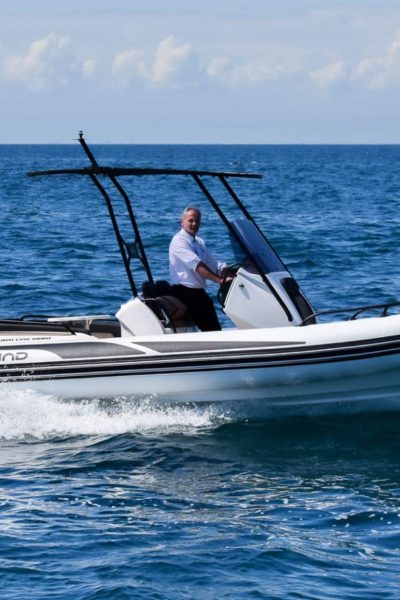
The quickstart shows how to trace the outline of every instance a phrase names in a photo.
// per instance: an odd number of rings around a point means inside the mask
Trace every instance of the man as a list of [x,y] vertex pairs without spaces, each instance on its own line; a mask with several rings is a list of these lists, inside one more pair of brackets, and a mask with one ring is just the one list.
[[203,239],[197,235],[201,224],[201,213],[198,208],[190,206],[183,211],[181,218],[181,229],[172,239],[169,249],[169,263],[173,294],[187,306],[196,325],[201,331],[211,331],[220,330],[221,328],[212,300],[205,290],[207,279],[221,285],[224,280],[224,276],[227,270],[227,265],[223,263],[218,263],[208,250]]

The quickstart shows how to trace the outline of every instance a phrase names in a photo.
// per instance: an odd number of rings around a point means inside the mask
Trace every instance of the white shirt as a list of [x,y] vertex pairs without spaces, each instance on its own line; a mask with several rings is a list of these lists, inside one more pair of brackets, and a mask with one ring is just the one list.
[[169,260],[171,284],[180,284],[190,288],[206,288],[206,279],[199,274],[196,270],[197,265],[201,262],[205,264],[212,272],[219,274],[226,267],[226,263],[219,263],[208,250],[203,239],[197,235],[194,237],[182,229],[172,238],[169,249]]

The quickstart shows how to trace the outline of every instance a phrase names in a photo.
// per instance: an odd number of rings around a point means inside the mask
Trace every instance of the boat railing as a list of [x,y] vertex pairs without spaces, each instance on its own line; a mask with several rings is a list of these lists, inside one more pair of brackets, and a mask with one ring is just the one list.
[[90,315],[68,316],[54,316],[39,314],[26,314],[19,318],[7,319],[0,319],[0,331],[6,332],[47,333],[67,333],[74,335],[81,333],[93,334],[93,324],[108,321],[115,321],[115,317],[108,315]]
[[382,304],[369,305],[354,307],[349,307],[338,309],[325,310],[312,313],[303,320],[300,326],[308,325],[310,321],[318,317],[328,315],[332,315],[344,313],[353,313],[345,320],[355,320],[363,313],[369,311],[376,310],[380,311],[380,317],[388,316],[388,312],[391,308],[400,306],[400,301],[394,302],[389,302]]
[[0,332],[24,332],[28,333],[41,332],[54,333],[58,332],[69,333],[75,336],[76,332],[66,323],[54,322],[49,322],[46,316],[42,315],[24,315],[23,317],[10,319],[0,319]]

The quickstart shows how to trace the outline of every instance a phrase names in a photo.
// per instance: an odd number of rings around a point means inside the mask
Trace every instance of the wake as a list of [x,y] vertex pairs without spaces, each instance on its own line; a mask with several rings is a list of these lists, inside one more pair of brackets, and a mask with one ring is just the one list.
[[107,401],[102,400],[72,401],[64,401],[32,391],[22,391],[18,392],[0,392],[0,441],[45,440],[75,436],[116,435],[131,433],[181,433],[216,427],[229,421],[229,417],[209,406],[159,405],[156,397],[150,397],[139,402],[124,398]]

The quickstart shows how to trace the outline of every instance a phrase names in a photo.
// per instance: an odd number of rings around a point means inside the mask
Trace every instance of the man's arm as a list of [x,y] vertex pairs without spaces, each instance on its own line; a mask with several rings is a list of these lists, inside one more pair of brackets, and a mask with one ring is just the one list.
[[197,265],[195,270],[200,274],[203,278],[208,279],[218,284],[219,285],[221,285],[224,280],[224,278],[219,276],[210,269],[202,262],[200,261]]
[[196,271],[204,278],[208,279],[220,285],[225,282],[226,283],[230,283],[234,278],[226,273],[230,272],[228,268],[224,269],[222,275],[224,276],[220,276],[208,268],[204,263],[200,261],[196,267]]

